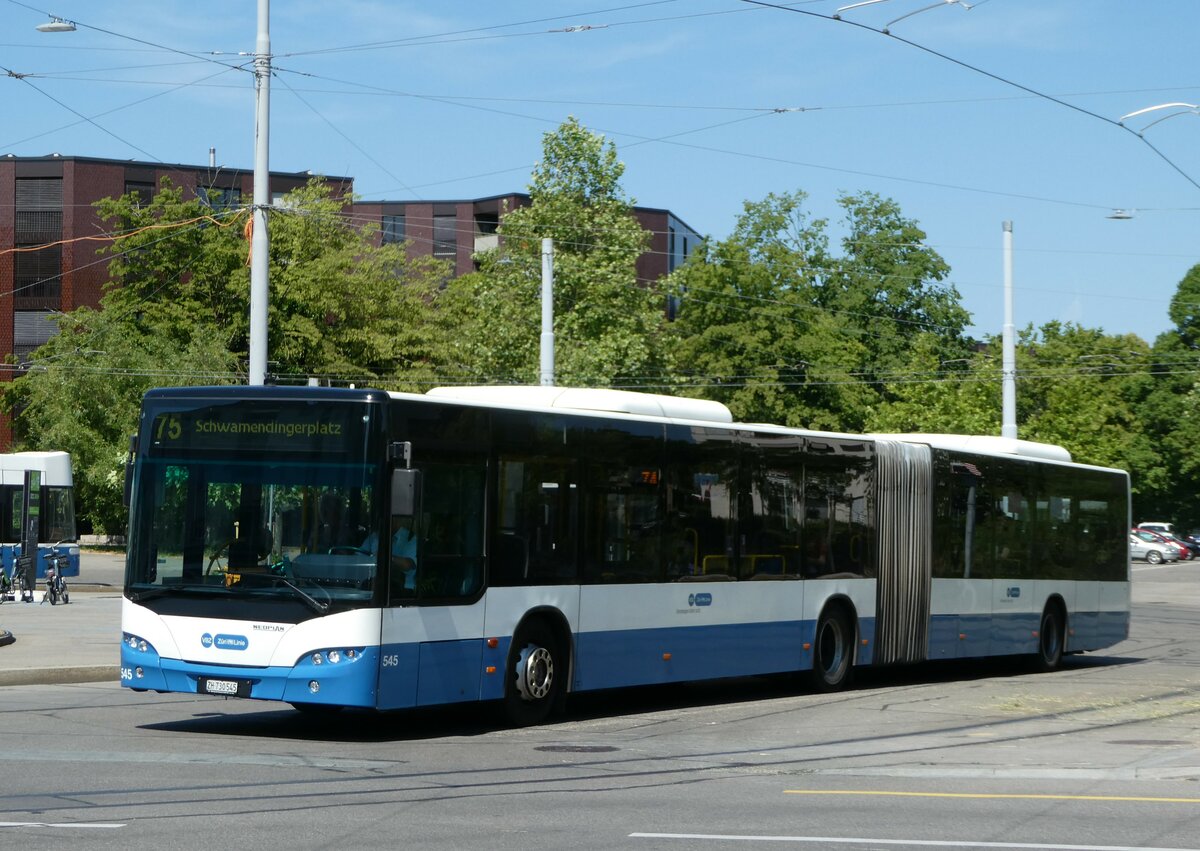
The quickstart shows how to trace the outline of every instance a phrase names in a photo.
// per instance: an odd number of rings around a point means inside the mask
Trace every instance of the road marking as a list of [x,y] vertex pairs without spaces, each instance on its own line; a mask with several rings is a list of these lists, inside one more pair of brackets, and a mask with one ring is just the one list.
[[652,833],[631,833],[629,838],[664,839],[703,841],[783,842],[828,845],[857,845],[926,847],[1012,849],[1030,849],[1034,851],[1200,851],[1200,849],[1174,847],[1120,846],[1041,843],[1015,843],[956,840],[889,839],[871,838],[801,836]]
[[108,829],[123,828],[127,824],[109,823],[57,823],[35,822],[0,822],[0,828],[25,827],[50,828],[76,828],[99,829]]
[[872,790],[784,790],[784,794],[799,795],[833,795],[856,796],[907,797],[967,799],[1000,799],[1055,800],[1121,802],[1179,803],[1200,804],[1200,798],[1188,797],[1114,796],[1090,795],[1042,794],[1018,793],[971,793],[915,792]]

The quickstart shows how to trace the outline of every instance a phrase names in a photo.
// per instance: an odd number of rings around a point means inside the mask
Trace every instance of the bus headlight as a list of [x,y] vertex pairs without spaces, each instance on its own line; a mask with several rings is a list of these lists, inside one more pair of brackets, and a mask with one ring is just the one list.
[[302,665],[305,661],[313,666],[347,664],[357,661],[361,658],[364,652],[364,648],[347,648],[343,647],[324,649],[310,652],[307,656],[301,656],[297,663]]
[[123,644],[127,646],[129,649],[143,653],[151,652],[153,649],[146,640],[132,634],[124,633],[122,638]]

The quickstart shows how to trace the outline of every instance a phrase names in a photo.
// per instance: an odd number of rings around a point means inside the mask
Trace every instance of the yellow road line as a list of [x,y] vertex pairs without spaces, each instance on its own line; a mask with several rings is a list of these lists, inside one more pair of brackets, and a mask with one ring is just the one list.
[[1200,798],[1190,797],[1112,796],[1092,795],[1040,794],[1014,793],[970,793],[914,792],[874,790],[784,790],[784,794],[799,795],[907,797],[957,799],[1013,799],[1124,802],[1178,803],[1200,804]]

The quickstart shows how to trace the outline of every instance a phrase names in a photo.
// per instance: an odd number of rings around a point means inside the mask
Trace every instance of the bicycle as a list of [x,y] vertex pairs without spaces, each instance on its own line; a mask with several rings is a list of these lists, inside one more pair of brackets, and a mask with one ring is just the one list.
[[24,563],[24,559],[18,556],[14,561],[10,583],[11,589],[9,599],[28,603],[33,602],[34,592],[34,585],[27,582],[27,567]]
[[65,604],[69,604],[69,590],[62,573],[68,561],[68,554],[59,552],[62,540],[51,547],[46,557],[46,589],[43,595],[42,602],[49,601],[53,607],[60,601]]

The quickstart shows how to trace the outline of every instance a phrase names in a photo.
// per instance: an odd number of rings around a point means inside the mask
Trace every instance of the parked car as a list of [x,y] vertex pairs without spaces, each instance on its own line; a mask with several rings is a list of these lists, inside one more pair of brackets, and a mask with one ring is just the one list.
[[1132,534],[1143,541],[1175,555],[1177,560],[1191,557],[1191,551],[1181,543],[1176,543],[1159,533],[1139,527],[1132,530]]
[[1186,536],[1179,534],[1169,534],[1164,536],[1169,540],[1182,546],[1188,551],[1184,558],[1190,560],[1200,555],[1200,543]]
[[1151,564],[1159,564],[1165,562],[1177,562],[1179,557],[1174,549],[1168,549],[1157,543],[1145,541],[1135,533],[1131,533],[1129,537],[1130,558],[1136,560],[1143,560]]
[[1137,524],[1137,528],[1144,529],[1161,534],[1174,534],[1174,528],[1172,523],[1163,521],[1148,521]]

